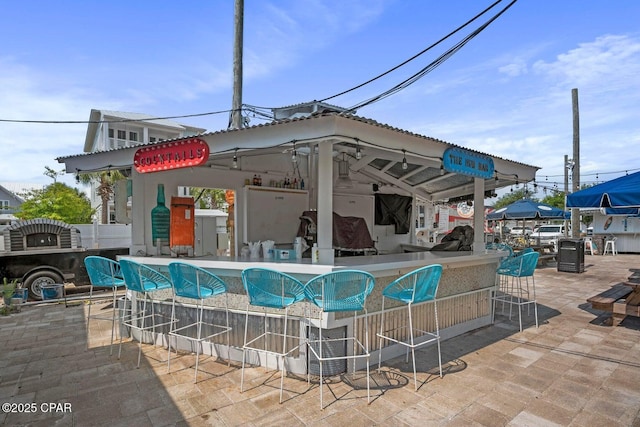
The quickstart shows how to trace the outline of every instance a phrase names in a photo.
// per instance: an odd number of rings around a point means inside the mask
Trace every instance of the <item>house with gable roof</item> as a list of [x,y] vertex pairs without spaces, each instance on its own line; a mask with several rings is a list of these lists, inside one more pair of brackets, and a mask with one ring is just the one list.
[[[154,143],[160,141],[181,138],[198,135],[204,133],[206,129],[187,125],[166,119],[158,119],[148,114],[92,109],[90,113],[89,123],[85,139],[84,153],[92,153],[127,148],[142,144]],[[103,203],[97,192],[98,183],[92,182],[89,194],[92,208],[99,209]],[[109,203],[108,212],[109,223],[117,223],[113,200]],[[89,173],[94,171],[66,171],[72,173]],[[101,215],[98,215],[98,222],[101,222]],[[114,165],[114,169],[118,169],[118,165]]]

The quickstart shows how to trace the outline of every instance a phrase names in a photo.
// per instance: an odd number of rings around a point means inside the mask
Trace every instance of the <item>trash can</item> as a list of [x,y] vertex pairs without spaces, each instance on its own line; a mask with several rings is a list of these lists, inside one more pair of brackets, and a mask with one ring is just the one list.
[[562,272],[567,272],[580,273],[584,272],[584,241],[581,237],[577,239],[559,239],[558,243],[557,266],[557,271]]

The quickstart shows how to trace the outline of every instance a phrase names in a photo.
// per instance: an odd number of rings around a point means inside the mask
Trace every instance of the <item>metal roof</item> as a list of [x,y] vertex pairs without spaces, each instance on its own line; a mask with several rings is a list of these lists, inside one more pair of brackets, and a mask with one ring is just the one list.
[[[299,153],[303,153],[303,148],[313,148],[318,140],[331,140],[334,145],[334,151],[346,155],[349,162],[352,179],[392,186],[427,200],[438,200],[469,195],[473,194],[474,178],[454,173],[442,173],[442,155],[447,148],[456,147],[494,159],[497,179],[485,180],[485,191],[534,180],[537,167],[473,150],[348,113],[320,112],[307,116],[280,120],[239,129],[228,129],[200,134],[198,138],[204,139],[210,146],[209,165],[227,165],[236,152],[239,156],[280,155],[295,146]],[[87,170],[130,166],[133,160],[133,151],[145,146],[185,139],[177,138],[169,140],[110,150],[102,154],[113,158],[102,158],[89,163],[83,161],[86,156],[96,156],[101,153],[87,153],[57,158],[60,163],[73,164],[79,170]],[[356,151],[361,151],[362,157],[358,160]],[[406,169],[402,166],[406,157]]]

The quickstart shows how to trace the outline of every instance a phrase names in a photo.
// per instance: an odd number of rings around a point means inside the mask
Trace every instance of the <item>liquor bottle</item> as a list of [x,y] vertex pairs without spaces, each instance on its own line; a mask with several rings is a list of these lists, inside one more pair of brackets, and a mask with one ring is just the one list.
[[169,244],[170,230],[170,209],[165,206],[164,184],[158,184],[157,195],[157,205],[151,211],[153,245],[168,246]]

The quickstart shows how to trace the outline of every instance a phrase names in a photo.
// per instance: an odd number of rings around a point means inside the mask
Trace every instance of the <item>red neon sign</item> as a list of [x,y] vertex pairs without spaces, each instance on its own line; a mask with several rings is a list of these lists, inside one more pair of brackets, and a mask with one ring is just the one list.
[[197,138],[173,142],[169,142],[141,148],[136,151],[134,157],[134,166],[137,172],[142,173],[156,172],[188,167],[198,166],[206,162],[209,156],[209,145],[204,141]]

